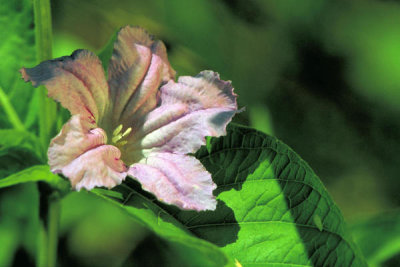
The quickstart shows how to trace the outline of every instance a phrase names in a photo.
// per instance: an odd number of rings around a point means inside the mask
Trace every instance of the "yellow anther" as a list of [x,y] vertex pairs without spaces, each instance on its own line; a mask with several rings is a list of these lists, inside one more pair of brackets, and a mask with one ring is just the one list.
[[132,129],[130,126],[122,135],[122,137],[124,137],[128,135],[132,130]]
[[113,132],[113,136],[117,136],[120,132],[122,130],[123,126],[121,123]]
[[122,133],[121,132],[122,128],[123,130],[123,126],[121,123],[113,132],[112,143],[119,147],[121,147],[127,144],[127,141],[122,141],[121,139],[130,134],[132,130],[131,126]]

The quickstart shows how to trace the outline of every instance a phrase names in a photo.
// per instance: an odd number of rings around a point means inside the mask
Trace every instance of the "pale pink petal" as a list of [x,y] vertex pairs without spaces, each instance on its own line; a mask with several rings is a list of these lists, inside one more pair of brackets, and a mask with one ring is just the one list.
[[57,173],[61,173],[70,179],[73,188],[78,189],[82,188],[90,189],[94,186],[99,186],[112,187],[120,183],[125,176],[125,166],[120,159],[120,151],[115,146],[105,145],[107,142],[107,137],[104,131],[100,128],[96,128],[96,125],[82,119],[80,115],[74,115],[63,127],[58,135],[52,139],[48,152],[49,164],[52,172]]
[[117,40],[114,45],[114,51],[108,68],[109,82],[112,94],[112,101],[114,102],[113,119],[115,125],[124,124],[137,125],[136,120],[140,120],[144,114],[155,108],[157,104],[157,92],[161,84],[173,79],[175,74],[174,70],[171,68],[167,59],[166,50],[162,42],[153,40],[143,28],[127,26],[120,30],[118,34]]
[[226,126],[237,111],[236,96],[233,92],[232,83],[220,80],[218,74],[210,71],[205,71],[194,77],[181,77],[177,83],[171,81],[161,88],[161,105],[147,115],[144,124],[129,139],[129,143],[124,149],[124,158],[129,165],[137,159],[137,152],[134,157],[130,157],[130,151],[141,151],[144,158],[148,153],[155,152],[172,152],[176,154],[182,154],[193,153],[205,144],[205,136],[220,136],[226,134]]
[[48,157],[51,170],[56,172],[61,169],[86,151],[107,143],[107,137],[104,131],[100,128],[96,128],[96,125],[82,119],[80,115],[73,115],[70,119],[63,127],[58,135],[52,139],[48,151]]
[[183,209],[200,211],[203,210],[215,210],[216,206],[216,200],[212,193],[216,186],[212,181],[210,174],[197,159],[191,156],[168,153],[151,153],[147,158],[138,163],[132,165],[128,170],[128,174],[140,182],[143,189],[152,193],[161,201],[166,203],[175,205]]
[[102,66],[101,62],[95,54],[86,50],[77,50],[70,56],[63,57],[56,59],[43,62],[33,68],[25,68],[21,69],[22,77],[27,81],[31,81],[34,86],[45,85],[48,91],[48,95],[59,102],[70,111],[72,115],[79,114],[90,121],[95,122],[104,115],[108,107],[109,97],[109,91]]
[[104,187],[111,188],[121,183],[126,178],[126,167],[120,158],[121,154],[118,148],[110,145],[103,145],[92,149],[84,153],[75,159],[66,166],[61,169],[61,173],[70,179],[72,187],[78,191],[83,188],[89,190],[93,189],[95,187]]

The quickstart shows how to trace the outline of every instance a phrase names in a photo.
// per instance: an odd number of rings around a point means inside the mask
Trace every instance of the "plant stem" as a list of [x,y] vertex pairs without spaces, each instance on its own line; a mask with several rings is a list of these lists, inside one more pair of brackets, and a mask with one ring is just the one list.
[[[40,217],[42,220],[41,244],[38,258],[40,267],[52,267],[56,266],[57,258],[58,230],[60,211],[60,200],[57,192],[52,189],[41,190],[41,186],[39,183],[40,199]],[[35,27],[35,40],[37,52],[37,59],[38,63],[52,58],[52,30],[51,15],[50,0],[33,0],[34,17]],[[39,137],[44,148],[48,147],[50,132],[52,130],[56,111],[55,103],[47,97],[45,88],[42,85],[39,89]]]
[[60,200],[56,199],[57,200],[50,200],[49,206],[49,210],[47,226],[48,227],[47,250],[47,266],[51,267],[52,266],[56,266],[57,257],[58,239],[59,222],[60,214]]
[[[52,28],[51,17],[50,0],[33,0],[34,15],[35,25],[35,38],[37,53],[37,59],[38,63],[52,58]],[[47,147],[49,140],[49,133],[52,127],[51,116],[53,111],[55,113],[55,103],[50,101],[47,97],[45,88],[42,86],[37,90],[40,90],[39,105],[39,137],[44,147]]]
[[3,108],[9,119],[9,120],[15,129],[23,131],[25,130],[25,128],[18,115],[11,103],[7,95],[0,86],[0,103]]
[[[59,226],[60,210],[60,199],[58,193],[54,192],[49,195],[46,191],[40,190],[41,195],[40,200],[41,211],[44,211],[40,215],[42,222],[41,240],[40,245],[40,249],[38,257],[38,267],[52,267],[56,266],[57,262],[58,235]],[[39,189],[44,188],[39,185]]]

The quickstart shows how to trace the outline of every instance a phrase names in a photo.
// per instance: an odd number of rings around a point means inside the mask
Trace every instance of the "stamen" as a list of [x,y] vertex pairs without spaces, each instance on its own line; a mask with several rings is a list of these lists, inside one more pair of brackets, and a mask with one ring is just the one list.
[[112,137],[112,143],[116,143],[122,138],[122,134],[118,134],[118,135]]
[[121,147],[127,144],[128,142],[124,140],[120,140],[131,133],[132,129],[130,126],[128,129],[126,129],[122,134],[121,131],[123,129],[123,125],[121,123],[113,132],[112,143],[116,146]]
[[124,137],[128,135],[132,130],[132,129],[130,126],[122,135],[122,137]]
[[113,132],[113,136],[115,136],[119,134],[123,127],[123,126],[121,123]]

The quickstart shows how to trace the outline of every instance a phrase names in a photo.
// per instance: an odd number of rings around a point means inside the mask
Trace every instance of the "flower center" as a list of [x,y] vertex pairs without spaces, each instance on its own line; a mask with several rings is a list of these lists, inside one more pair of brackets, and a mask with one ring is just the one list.
[[117,126],[113,132],[112,140],[112,144],[118,147],[121,147],[127,144],[127,141],[122,139],[131,133],[132,129],[131,127],[127,128],[122,134],[121,131],[123,129],[123,125],[121,123],[118,127]]

